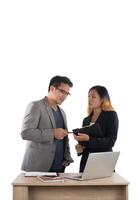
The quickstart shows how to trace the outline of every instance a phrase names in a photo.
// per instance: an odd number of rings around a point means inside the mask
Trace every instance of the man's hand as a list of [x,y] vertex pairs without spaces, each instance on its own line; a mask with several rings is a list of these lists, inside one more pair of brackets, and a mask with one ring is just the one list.
[[67,130],[60,128],[56,128],[54,131],[54,137],[59,140],[65,139],[63,138],[68,135],[68,134]]
[[70,164],[69,161],[65,161],[67,160],[63,161],[62,165],[64,166],[68,166]]

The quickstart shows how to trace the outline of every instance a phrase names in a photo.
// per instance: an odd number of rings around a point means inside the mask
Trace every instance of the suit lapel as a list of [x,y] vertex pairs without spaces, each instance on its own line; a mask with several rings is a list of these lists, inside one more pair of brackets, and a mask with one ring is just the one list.
[[[56,126],[54,116],[51,108],[48,104],[45,98],[44,100],[45,106],[47,110],[48,115],[49,115],[51,121],[54,128],[56,128]],[[67,122],[65,114],[61,108],[59,107],[61,113],[63,118],[65,129],[67,129]]]
[[56,128],[55,120],[53,114],[52,110],[50,106],[47,106],[47,111],[51,121],[54,128]]
[[44,98],[43,101],[44,102],[47,113],[48,114],[50,119],[54,129],[55,128],[56,128],[55,120],[53,114],[51,107],[48,105],[46,98]]

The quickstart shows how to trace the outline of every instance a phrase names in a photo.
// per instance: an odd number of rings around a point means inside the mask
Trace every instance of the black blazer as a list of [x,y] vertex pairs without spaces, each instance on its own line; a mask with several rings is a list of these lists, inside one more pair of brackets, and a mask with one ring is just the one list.
[[[81,173],[84,169],[89,153],[98,152],[103,152],[112,151],[112,147],[113,147],[117,138],[118,125],[119,123],[117,113],[114,111],[102,111],[100,115],[96,121],[95,124],[99,124],[100,128],[101,133],[102,131],[102,135],[100,138],[98,133],[96,137],[96,132],[94,137],[92,134],[89,135],[90,139],[88,142],[82,142],[82,146],[83,144],[85,146],[85,150],[83,151],[81,160],[80,165],[80,171]],[[92,114],[83,119],[83,126],[86,126],[90,124]]]

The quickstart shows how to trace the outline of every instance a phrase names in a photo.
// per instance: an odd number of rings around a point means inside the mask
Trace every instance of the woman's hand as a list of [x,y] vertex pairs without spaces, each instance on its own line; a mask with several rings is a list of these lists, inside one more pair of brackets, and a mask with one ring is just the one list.
[[78,141],[89,141],[90,137],[86,134],[82,133],[78,133],[78,135],[74,135],[74,139]]
[[82,153],[85,147],[79,144],[78,143],[75,147],[75,148],[77,152],[78,153]]

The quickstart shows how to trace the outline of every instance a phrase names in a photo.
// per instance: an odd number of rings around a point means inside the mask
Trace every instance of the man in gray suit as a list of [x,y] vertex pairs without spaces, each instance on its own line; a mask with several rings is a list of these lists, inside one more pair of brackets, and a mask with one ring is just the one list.
[[21,135],[23,139],[28,141],[22,165],[22,170],[27,171],[33,171],[56,172],[64,172],[66,166],[68,166],[74,160],[71,158],[70,151],[68,137],[66,116],[64,111],[59,107],[69,94],[70,89],[73,85],[69,78],[62,76],[54,76],[50,81],[48,91],[48,95],[42,99],[38,101],[31,102],[28,106],[24,117]]

